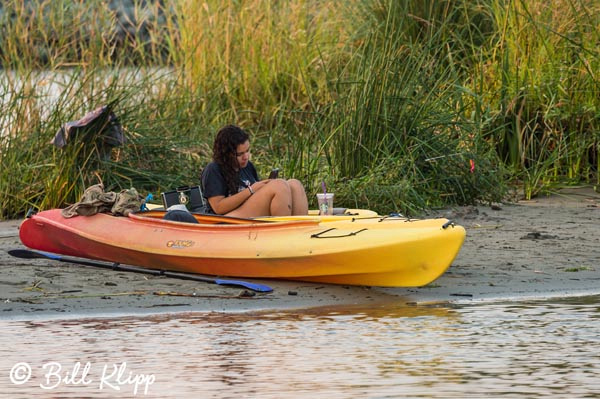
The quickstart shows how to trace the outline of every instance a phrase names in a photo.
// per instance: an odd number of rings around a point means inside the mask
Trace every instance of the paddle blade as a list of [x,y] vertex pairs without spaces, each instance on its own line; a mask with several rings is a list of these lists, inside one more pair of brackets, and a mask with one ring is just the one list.
[[216,279],[213,281],[217,284],[221,285],[240,286],[253,290],[257,292],[272,292],[273,290],[272,288],[266,285],[256,283],[252,283],[244,281],[235,280],[221,279]]
[[12,249],[7,251],[8,254],[14,257],[26,259],[31,259],[46,258],[56,260],[62,260],[62,256],[46,252],[29,250],[25,249]]

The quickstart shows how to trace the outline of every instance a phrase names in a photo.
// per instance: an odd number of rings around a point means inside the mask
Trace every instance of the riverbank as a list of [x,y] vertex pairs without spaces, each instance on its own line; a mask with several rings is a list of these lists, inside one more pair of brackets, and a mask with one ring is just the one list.
[[426,287],[403,288],[352,287],[310,283],[260,280],[274,289],[272,293],[252,293],[240,288],[92,268],[41,259],[16,259],[5,251],[23,247],[18,238],[19,221],[0,222],[0,319],[23,319],[41,317],[80,317],[168,312],[233,312],[288,309],[357,304],[376,306],[381,303],[420,304],[583,295],[600,293],[600,195],[590,188],[564,189],[552,196],[503,205],[463,207],[437,213],[454,220],[466,228],[467,236],[464,246],[448,271],[443,276]]

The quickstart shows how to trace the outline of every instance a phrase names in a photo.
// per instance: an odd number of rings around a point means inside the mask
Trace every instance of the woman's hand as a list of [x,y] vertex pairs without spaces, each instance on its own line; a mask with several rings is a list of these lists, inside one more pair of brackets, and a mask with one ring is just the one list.
[[259,190],[271,181],[272,180],[266,179],[268,180],[262,180],[254,183],[250,186],[254,192],[258,191]]
[[247,188],[233,195],[227,197],[223,196],[216,196],[208,198],[211,208],[218,214],[226,214],[238,208],[253,195],[272,180],[267,179],[256,182],[249,186],[250,190]]

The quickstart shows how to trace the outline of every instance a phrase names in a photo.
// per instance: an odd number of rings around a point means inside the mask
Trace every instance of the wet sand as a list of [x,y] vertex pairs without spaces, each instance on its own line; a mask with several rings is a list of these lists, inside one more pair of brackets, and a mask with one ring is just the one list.
[[0,319],[64,318],[73,317],[110,316],[166,312],[231,312],[290,309],[342,305],[423,304],[542,298],[600,294],[600,195],[590,188],[562,189],[558,194],[515,203],[474,206],[441,211],[432,216],[446,216],[467,228],[467,238],[458,256],[445,274],[428,286],[417,288],[389,288],[342,286],[270,280],[246,280],[267,284],[275,290],[270,293],[252,293],[241,288],[93,268],[42,259],[20,259],[10,256],[6,251],[23,247],[18,237],[19,221],[0,221]]

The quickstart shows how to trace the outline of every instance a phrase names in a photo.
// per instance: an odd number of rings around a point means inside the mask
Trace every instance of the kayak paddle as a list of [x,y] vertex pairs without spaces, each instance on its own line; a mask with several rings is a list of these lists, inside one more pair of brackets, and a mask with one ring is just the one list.
[[114,270],[140,273],[196,281],[212,283],[219,285],[240,286],[258,292],[270,292],[274,290],[266,285],[254,283],[238,280],[234,280],[206,277],[194,274],[190,274],[150,269],[133,266],[124,266],[117,263],[110,264],[94,261],[89,261],[66,257],[56,254],[47,252],[24,249],[14,249],[6,252],[12,256],[19,258],[29,259],[44,258],[69,263]]

